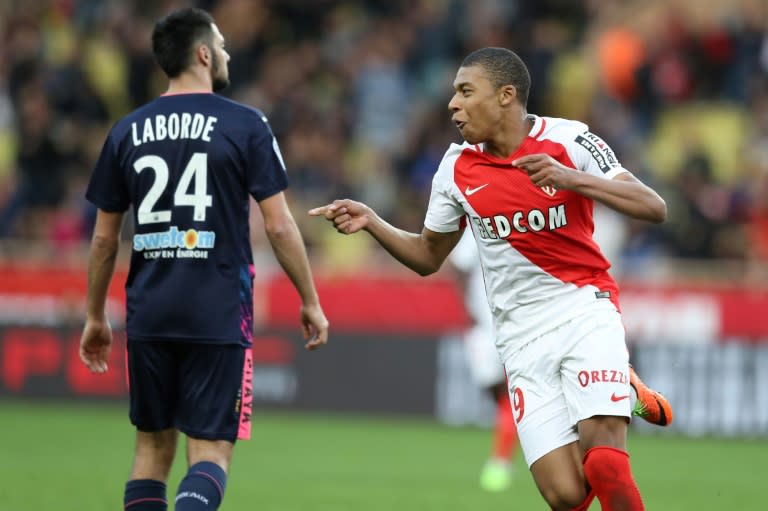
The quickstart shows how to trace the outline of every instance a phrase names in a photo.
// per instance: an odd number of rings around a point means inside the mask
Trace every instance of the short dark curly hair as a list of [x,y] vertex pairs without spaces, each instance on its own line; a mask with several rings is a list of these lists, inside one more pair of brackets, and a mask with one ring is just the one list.
[[495,89],[505,85],[513,85],[517,92],[517,98],[522,105],[526,107],[531,84],[530,74],[526,65],[516,53],[506,48],[492,47],[487,47],[471,52],[463,61],[460,67],[480,66],[485,70]]
[[197,8],[183,8],[170,13],[155,24],[152,35],[152,45],[155,58],[158,64],[169,78],[177,78],[190,64],[193,50],[196,43],[203,42],[211,46],[213,42],[213,32],[212,25],[214,21],[211,15],[204,10]]

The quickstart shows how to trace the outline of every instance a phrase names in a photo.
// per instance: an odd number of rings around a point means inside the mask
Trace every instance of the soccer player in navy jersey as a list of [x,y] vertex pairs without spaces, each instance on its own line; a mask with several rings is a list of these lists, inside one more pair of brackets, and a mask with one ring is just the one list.
[[663,397],[643,385],[629,366],[616,284],[608,272],[610,265],[593,239],[593,208],[594,200],[630,217],[657,223],[666,218],[665,200],[621,165],[610,147],[582,122],[532,115],[526,110],[531,78],[524,63],[512,50],[486,47],[469,54],[458,69],[448,107],[465,143],[450,145],[435,174],[424,227],[420,234],[403,231],[386,222],[366,205],[346,198],[311,210],[308,214],[327,218],[342,235],[365,230],[401,263],[423,276],[436,273],[469,225],[476,241],[496,333],[496,345],[506,370],[511,403],[522,450],[537,486],[549,506],[556,511],[587,510],[596,495],[604,511],[637,511],[645,508],[632,475],[626,443],[627,425],[632,414],[630,389],[635,386],[645,419],[663,425],[671,421],[671,409]]
[[135,456],[130,478],[125,487],[124,506],[127,511],[167,510],[166,482],[175,454],[179,432],[186,434],[188,470],[174,498],[176,511],[216,510],[222,501],[235,440],[250,436],[253,307],[252,284],[254,273],[248,225],[249,197],[255,198],[263,216],[266,233],[276,257],[301,297],[300,319],[307,349],[315,349],[327,343],[328,323],[318,299],[301,234],[286,204],[287,177],[279,147],[262,112],[213,94],[228,85],[228,59],[222,36],[210,14],[192,7],[171,13],[156,23],[151,39],[156,60],[169,79],[168,92],[116,122],[106,139],[85,196],[99,208],[89,255],[87,316],[80,347],[81,360],[94,372],[105,372],[113,337],[105,311],[105,299],[113,273],[124,212],[132,205],[135,230],[127,282],[127,348],[131,420],[137,430]]

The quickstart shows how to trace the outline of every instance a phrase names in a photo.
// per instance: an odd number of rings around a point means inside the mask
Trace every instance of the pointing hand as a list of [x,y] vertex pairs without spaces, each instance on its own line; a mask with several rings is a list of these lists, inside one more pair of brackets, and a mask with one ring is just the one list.
[[333,203],[311,209],[308,213],[311,216],[323,216],[327,220],[334,223],[335,228],[339,233],[346,234],[352,234],[366,228],[374,215],[373,211],[365,204],[348,199],[336,200]]

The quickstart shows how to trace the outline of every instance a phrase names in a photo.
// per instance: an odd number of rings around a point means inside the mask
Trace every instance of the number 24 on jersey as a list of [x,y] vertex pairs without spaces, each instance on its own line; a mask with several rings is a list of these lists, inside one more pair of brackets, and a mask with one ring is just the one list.
[[[206,208],[212,206],[212,196],[207,194],[207,153],[194,153],[184,169],[174,193],[174,206],[193,206],[193,220],[198,221],[205,221],[206,215]],[[145,155],[135,161],[133,166],[137,174],[148,168],[154,169],[155,178],[148,192],[138,207],[137,216],[139,224],[171,222],[171,210],[159,210],[153,209],[168,185],[169,177],[169,169],[167,163],[162,157],[155,155]],[[188,192],[194,179],[194,187],[192,193]]]

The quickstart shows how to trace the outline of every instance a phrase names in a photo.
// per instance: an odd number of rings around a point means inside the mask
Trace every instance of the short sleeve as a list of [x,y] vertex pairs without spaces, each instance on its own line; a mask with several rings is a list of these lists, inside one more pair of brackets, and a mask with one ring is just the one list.
[[288,185],[286,169],[278,143],[267,122],[263,116],[256,123],[261,123],[249,137],[246,172],[246,179],[248,191],[255,200],[260,201],[276,194],[286,189]]
[[570,145],[575,156],[573,159],[579,170],[583,171],[596,176],[612,179],[617,175],[628,171],[621,166],[614,152],[607,143],[598,136],[588,130],[584,130],[576,134]]
[[110,212],[125,212],[130,205],[130,200],[128,188],[123,170],[120,165],[111,131],[105,142],[90,179],[86,192],[86,199],[100,209]]
[[460,151],[460,147],[453,144],[444,157],[433,179],[430,197],[425,220],[425,227],[435,232],[454,232],[462,228],[462,220],[466,213],[461,204],[456,198],[452,191],[455,187],[453,180],[454,165]]

